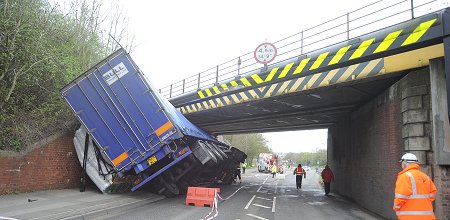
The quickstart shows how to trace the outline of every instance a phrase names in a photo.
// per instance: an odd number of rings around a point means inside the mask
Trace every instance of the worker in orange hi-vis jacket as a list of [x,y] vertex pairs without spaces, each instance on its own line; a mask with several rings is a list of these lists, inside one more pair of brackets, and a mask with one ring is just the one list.
[[298,164],[298,166],[295,170],[294,168],[294,175],[296,175],[296,183],[297,189],[301,188],[302,183],[302,179],[303,177],[306,178],[306,171],[303,169],[301,164]]
[[398,174],[396,183],[394,205],[393,209],[400,220],[434,220],[435,216],[433,210],[432,202],[434,201],[437,190],[431,179],[424,173],[420,171],[417,157],[413,154],[407,153],[402,156],[400,161],[402,164],[402,171]]

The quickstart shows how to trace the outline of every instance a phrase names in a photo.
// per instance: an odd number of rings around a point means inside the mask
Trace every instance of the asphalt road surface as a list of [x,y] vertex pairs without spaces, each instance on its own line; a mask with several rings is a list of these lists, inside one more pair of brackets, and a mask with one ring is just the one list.
[[[382,218],[360,208],[355,204],[343,198],[332,193],[328,196],[324,196],[324,191],[318,183],[319,176],[313,171],[307,172],[307,178],[303,180],[302,189],[296,189],[295,182],[295,177],[289,169],[284,176],[278,174],[278,178],[272,178],[272,174],[259,173],[254,169],[247,169],[246,173],[242,175],[242,183],[238,183],[231,185],[220,186],[221,189],[220,196],[225,199],[229,197],[227,200],[218,200],[217,216],[212,219],[221,220],[242,220],[303,219],[349,220],[356,219],[360,219],[369,220]],[[129,210],[125,213],[114,216],[105,216],[100,219],[111,219],[115,220],[124,219],[157,219],[161,220],[166,219],[182,220],[203,219],[213,210],[209,207],[185,206],[185,195],[174,198],[168,198],[144,207]],[[217,212],[214,211],[210,217]]]

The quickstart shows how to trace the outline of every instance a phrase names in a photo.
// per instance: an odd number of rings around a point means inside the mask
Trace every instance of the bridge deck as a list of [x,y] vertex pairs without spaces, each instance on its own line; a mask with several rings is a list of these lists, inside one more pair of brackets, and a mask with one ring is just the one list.
[[212,87],[200,90],[195,93],[186,94],[170,100],[176,107],[192,121],[207,130],[214,133],[223,133],[249,131],[261,131],[262,126],[266,130],[293,129],[317,127],[325,127],[332,123],[342,115],[365,102],[397,81],[407,70],[429,66],[429,59],[444,56],[443,38],[448,31],[443,24],[448,20],[447,9],[439,12],[431,14],[395,25],[318,51],[291,58],[283,62],[271,65],[266,69],[248,73],[237,78],[219,83]]

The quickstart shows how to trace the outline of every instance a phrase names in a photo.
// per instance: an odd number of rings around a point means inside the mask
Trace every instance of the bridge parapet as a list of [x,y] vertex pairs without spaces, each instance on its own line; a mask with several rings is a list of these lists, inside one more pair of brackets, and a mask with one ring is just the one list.
[[302,55],[274,64],[263,70],[256,70],[232,79],[218,83],[213,86],[177,97],[170,100],[183,114],[187,114],[219,107],[265,98],[353,81],[428,65],[428,60],[437,57],[443,56],[442,38],[444,34],[442,22],[443,16],[448,10],[444,10],[439,12],[427,15],[392,26],[388,28],[340,43],[326,48]]
[[[381,0],[355,10],[322,23],[277,41],[273,43],[278,47],[278,56],[275,61],[280,61],[278,64],[284,60],[289,59],[293,57],[310,56],[312,52],[319,50],[326,45],[332,45],[352,39],[357,39],[355,37],[408,20],[440,9],[447,6],[440,0],[434,0],[426,2],[415,0]],[[236,78],[239,79],[242,73],[256,72],[264,72],[264,68],[259,68],[259,64],[253,60],[253,51],[242,55],[185,79],[168,86],[160,89],[160,93],[169,98],[188,95],[195,92],[200,89],[209,88],[213,95],[215,91],[214,86],[221,88],[222,82],[231,81]],[[366,39],[365,44],[369,44],[371,39]],[[395,37],[398,33],[392,33],[391,37]],[[388,47],[388,41],[383,45]],[[339,52],[345,52],[345,47]],[[334,62],[338,60],[337,56]],[[203,92],[208,95],[207,91]]]

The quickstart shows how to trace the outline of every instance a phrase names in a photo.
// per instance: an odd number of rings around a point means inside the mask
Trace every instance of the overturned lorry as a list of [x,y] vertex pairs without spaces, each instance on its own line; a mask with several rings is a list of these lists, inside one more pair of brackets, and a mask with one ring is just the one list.
[[65,86],[61,91],[62,96],[81,123],[81,127],[75,134],[74,142],[80,162],[88,175],[102,192],[107,193],[134,191],[144,186],[156,192],[170,197],[179,194],[185,193],[188,186],[196,186],[213,182],[220,182],[229,185],[233,180],[233,175],[240,162],[244,161],[246,156],[243,152],[222,142],[189,121],[158,93],[125,50],[120,49]]

